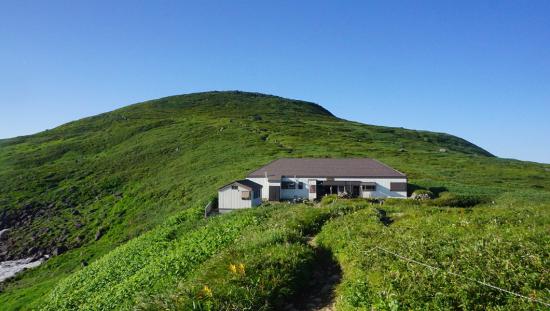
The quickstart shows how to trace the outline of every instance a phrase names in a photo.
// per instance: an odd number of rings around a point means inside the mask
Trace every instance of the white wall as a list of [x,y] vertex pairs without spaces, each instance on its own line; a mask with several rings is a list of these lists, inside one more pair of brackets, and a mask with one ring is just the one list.
[[267,178],[263,177],[259,177],[261,178],[246,178],[258,184],[262,185],[262,190],[261,199],[263,199],[268,200],[269,196],[269,184]]
[[220,210],[225,209],[239,209],[248,208],[259,205],[261,203],[261,199],[253,199],[253,194],[251,191],[251,200],[243,200],[241,197],[241,192],[249,190],[241,186],[238,186],[238,189],[233,189],[230,185],[218,191],[218,207]]
[[316,179],[308,179],[308,186],[307,184],[308,190],[308,199],[311,200],[315,200],[317,196],[317,193],[310,193],[309,191],[313,185],[314,188],[316,185]]
[[[407,198],[407,192],[405,191],[400,192],[390,191],[390,182],[407,182],[407,178],[334,178],[335,181],[349,181],[372,182],[376,183],[376,191],[372,192],[365,192],[361,191],[363,197],[386,198],[386,197]],[[310,186],[316,184],[316,180],[325,181],[327,178],[301,177],[296,178],[292,177],[284,177],[281,181],[287,181],[302,182],[304,185],[303,189],[281,189],[281,199],[286,200],[292,199],[296,197],[304,199],[308,199],[312,200],[316,198],[317,193],[309,193]],[[269,183],[265,177],[261,178],[247,178],[250,180],[263,186],[261,198],[268,201],[269,195],[269,185],[281,186],[279,182],[273,182]]]
[[395,197],[396,198],[407,198],[407,191],[398,192],[394,191],[390,191],[390,183],[394,182],[404,183],[408,182],[406,178],[335,178],[335,181],[353,181],[368,182],[372,182],[376,183],[376,191],[370,192],[365,192],[361,191],[363,197],[366,198],[370,197],[377,198]]
[[[294,189],[281,189],[281,200],[290,200],[295,198],[308,199],[309,197],[309,184],[308,182],[309,178],[301,178],[285,177],[281,179],[281,182],[296,182],[296,188]],[[303,185],[303,189],[298,189],[298,184],[300,181]]]

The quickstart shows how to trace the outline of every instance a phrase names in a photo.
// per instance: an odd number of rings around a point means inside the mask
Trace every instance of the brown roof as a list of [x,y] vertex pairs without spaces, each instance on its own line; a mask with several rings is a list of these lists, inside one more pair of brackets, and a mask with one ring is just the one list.
[[243,179],[244,180],[240,180],[234,181],[219,188],[219,190],[220,190],[234,184],[238,184],[249,190],[256,191],[260,191],[262,187],[263,186],[259,184],[249,180]]
[[341,178],[345,177],[354,178],[406,178],[406,175],[376,160],[367,158],[342,158],[338,159],[332,158],[283,158],[274,161],[264,166],[249,174],[247,177],[265,177],[266,172],[270,180],[278,179],[282,176],[293,177],[334,177]]

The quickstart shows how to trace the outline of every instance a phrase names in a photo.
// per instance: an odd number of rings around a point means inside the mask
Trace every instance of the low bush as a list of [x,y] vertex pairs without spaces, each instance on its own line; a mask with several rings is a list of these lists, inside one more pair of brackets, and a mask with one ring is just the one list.
[[247,231],[235,243],[204,263],[202,268],[180,282],[175,291],[170,287],[164,293],[142,300],[138,305],[140,309],[151,310],[260,310],[283,306],[285,301],[297,293],[299,288],[306,284],[314,261],[314,250],[305,243],[305,235],[320,230],[322,223],[333,213],[327,208],[309,208],[303,205],[294,205],[290,207],[284,206],[275,210],[270,218]]
[[[321,247],[328,249],[335,255],[343,270],[343,277],[336,289],[336,310],[545,310],[544,306],[480,284],[471,279],[478,280],[542,301],[549,301],[550,295],[548,289],[548,237],[547,230],[549,218],[548,199],[541,196],[540,201],[513,202],[502,199],[492,207],[476,209],[440,209],[399,205],[381,207],[393,222],[389,225],[383,222],[377,211],[380,207],[369,208],[329,221],[323,228],[316,240]],[[438,268],[432,269],[403,258],[408,258]],[[460,277],[446,272],[460,274],[467,278]]]
[[388,198],[383,201],[384,203],[384,205],[389,205],[391,206],[396,205],[401,206],[405,205],[410,206],[417,206],[422,204],[423,203],[419,200],[416,200],[400,198]]
[[333,203],[338,200],[338,196],[335,194],[333,195],[324,195],[326,196],[322,197],[321,202],[320,202],[322,206],[326,206]]
[[444,192],[437,198],[427,203],[434,206],[443,207],[472,207],[482,203],[486,203],[487,200],[479,196],[472,195],[456,194],[448,192]]

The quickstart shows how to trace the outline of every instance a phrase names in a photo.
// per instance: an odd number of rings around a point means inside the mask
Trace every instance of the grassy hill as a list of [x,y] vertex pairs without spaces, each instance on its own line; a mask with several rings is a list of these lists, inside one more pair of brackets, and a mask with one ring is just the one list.
[[[0,249],[0,260],[26,257],[31,255],[60,253],[38,268],[24,273],[6,283],[0,296],[0,304],[8,309],[103,309],[140,307],[149,309],[198,305],[202,308],[254,309],[285,305],[305,282],[317,259],[316,250],[305,242],[310,235],[319,233],[320,244],[334,254],[345,275],[337,290],[342,309],[374,305],[391,309],[391,303],[411,307],[458,308],[479,303],[489,305],[489,294],[477,300],[465,301],[467,294],[480,289],[475,286],[451,297],[463,305],[429,305],[428,298],[406,288],[412,278],[406,275],[407,265],[371,266],[349,259],[354,254],[348,246],[328,237],[342,234],[332,223],[342,222],[363,235],[409,227],[410,236],[428,241],[413,254],[436,265],[459,251],[460,268],[475,255],[456,246],[450,249],[444,242],[454,237],[470,246],[489,237],[481,235],[494,218],[512,223],[511,227],[492,228],[491,236],[509,241],[508,253],[521,255],[523,242],[528,241],[536,263],[526,263],[524,259],[510,260],[509,266],[524,269],[517,276],[517,290],[548,297],[548,275],[549,240],[539,232],[548,222],[550,165],[496,158],[486,151],[460,138],[446,134],[360,124],[339,119],[317,104],[254,93],[234,92],[209,92],[163,98],[133,105],[107,113],[77,121],[34,135],[0,141],[0,229],[12,228],[8,239]],[[276,206],[205,220],[201,219],[203,205],[214,196],[218,187],[276,158],[277,157],[373,157],[408,174],[412,188],[418,187],[482,198],[485,203],[460,215],[457,208],[394,205],[387,213],[397,215],[395,224],[389,227],[368,221],[374,207],[365,202],[347,202],[316,209],[297,206]],[[526,308],[530,306],[500,295],[495,307]],[[451,226],[460,221],[474,222],[481,222],[467,235]],[[238,273],[227,274],[227,266],[233,262],[245,264],[246,274],[261,284]],[[370,272],[377,281],[364,288],[349,285]],[[430,286],[447,284],[427,273],[421,288],[430,293]],[[404,273],[398,286],[382,276],[389,271]],[[224,284],[211,297],[203,285]],[[375,296],[377,287],[393,295]],[[508,255],[500,251],[495,257],[504,261]],[[350,243],[366,244],[365,240],[346,239]],[[526,210],[532,218],[520,223]],[[446,257],[435,254],[437,249],[445,249]],[[441,290],[444,299],[452,296],[448,290]],[[478,260],[472,264],[480,270],[483,263]],[[403,301],[400,294],[405,295],[414,301]],[[385,233],[390,240],[397,237],[390,232]],[[348,298],[358,292],[365,297]],[[491,278],[491,273],[474,276]],[[479,258],[492,258],[488,252]]]

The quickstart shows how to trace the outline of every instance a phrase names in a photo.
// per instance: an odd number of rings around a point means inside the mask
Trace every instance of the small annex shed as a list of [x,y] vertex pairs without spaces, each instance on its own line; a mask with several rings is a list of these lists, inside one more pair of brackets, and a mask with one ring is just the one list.
[[238,180],[223,186],[218,189],[218,208],[220,213],[224,213],[235,210],[254,207],[260,205],[262,202],[261,196],[262,192],[262,185],[259,184],[250,180]]

